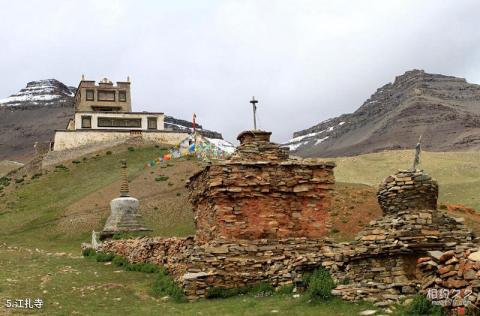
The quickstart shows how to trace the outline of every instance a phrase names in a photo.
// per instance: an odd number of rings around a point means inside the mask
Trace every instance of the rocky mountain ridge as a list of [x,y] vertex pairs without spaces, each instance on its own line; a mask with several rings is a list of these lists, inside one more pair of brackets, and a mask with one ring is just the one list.
[[326,157],[355,155],[385,150],[413,148],[421,134],[423,148],[432,151],[456,151],[480,149],[480,85],[470,84],[463,78],[427,73],[422,70],[413,70],[395,78],[395,82],[386,84],[380,88],[354,112],[324,121],[312,127],[294,133],[293,138],[286,143],[295,154],[308,157],[319,156]]
[[55,79],[47,79],[43,80],[28,82],[27,86],[19,91],[19,92],[8,97],[0,100],[0,106],[50,106],[73,105],[73,97],[77,88],[67,86],[61,82]]
[[[33,146],[35,142],[47,142],[53,139],[55,129],[65,129],[69,120],[75,114],[73,109],[75,88],[70,87],[55,79],[46,79],[27,83],[27,86],[9,97],[0,100],[0,161],[5,159],[25,162],[29,160],[34,151]],[[173,130],[186,131],[191,130],[192,123],[188,121],[179,119],[169,116],[165,116],[165,127]],[[214,131],[207,130],[197,124],[198,131],[203,135],[210,138],[222,139],[222,134]]]

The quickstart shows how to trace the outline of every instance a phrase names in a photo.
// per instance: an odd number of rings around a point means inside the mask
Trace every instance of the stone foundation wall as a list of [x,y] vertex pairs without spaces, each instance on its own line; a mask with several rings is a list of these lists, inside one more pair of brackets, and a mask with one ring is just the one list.
[[381,185],[377,194],[378,200],[384,214],[393,213],[404,210],[411,209],[437,209],[438,187],[438,183],[428,175],[419,170],[412,171],[406,170],[402,170],[395,174],[386,178],[383,184]]
[[275,162],[267,161],[234,163],[230,162],[212,165],[192,177],[188,186],[190,190],[190,200],[194,208],[197,231],[196,238],[199,243],[219,238],[234,240],[239,239],[248,239],[300,237],[316,238],[328,234],[330,227],[330,211],[332,200],[332,192],[334,187],[333,164],[311,164],[292,161]]
[[[408,295],[415,294],[420,288],[422,276],[416,266],[416,260],[432,249],[442,250],[469,249],[474,245],[474,237],[462,223],[436,211],[426,210],[388,216],[372,222],[358,237],[354,243],[336,243],[324,238],[288,238],[282,239],[232,240],[218,239],[199,244],[193,237],[183,238],[147,238],[106,241],[101,250],[125,256],[130,262],[147,262],[165,266],[181,285],[189,299],[204,297],[209,287],[218,287],[229,288],[262,282],[267,282],[275,286],[292,283],[300,279],[305,272],[322,266],[328,268],[338,285],[333,294],[352,301],[369,300],[381,306],[396,302]],[[342,285],[347,280],[348,284]]]
[[189,299],[196,299],[205,296],[208,288],[214,287],[231,288],[263,282],[267,282],[275,286],[293,283],[296,279],[300,279],[305,271],[309,271],[323,265],[332,270],[336,269],[336,261],[341,262],[342,258],[338,246],[329,241],[317,239],[293,238],[274,240],[217,240],[199,245],[195,244],[192,237],[186,238],[160,238],[156,237],[125,240],[111,240],[104,243],[100,250],[123,256],[131,263],[147,262],[165,266],[174,277],[182,286]]

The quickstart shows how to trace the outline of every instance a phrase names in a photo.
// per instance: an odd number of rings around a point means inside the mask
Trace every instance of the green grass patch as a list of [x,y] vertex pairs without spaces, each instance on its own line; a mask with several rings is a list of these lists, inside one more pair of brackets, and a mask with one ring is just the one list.
[[307,285],[307,289],[304,296],[307,299],[324,301],[332,298],[331,291],[336,287],[335,283],[327,269],[322,267],[315,270],[310,274],[306,275],[304,279]]
[[425,296],[421,295],[416,295],[413,299],[412,303],[405,308],[402,314],[405,315],[421,315],[442,316],[446,316],[449,314],[442,307],[437,305],[433,305]]
[[170,178],[167,176],[161,175],[157,177],[156,176],[155,181],[160,182],[166,181]]
[[2,177],[0,177],[0,185],[5,186],[5,187],[9,185],[11,180],[11,178],[4,176]]
[[262,282],[254,285],[249,285],[240,287],[232,288],[212,287],[207,290],[207,298],[210,299],[226,298],[240,295],[244,295],[249,294],[258,297],[269,296],[276,292],[273,286],[267,283]]
[[173,299],[173,301],[178,303],[187,301],[185,296],[182,290],[175,282],[171,276],[163,270],[158,273],[156,278],[152,287],[152,291],[153,295],[158,297],[169,296]]

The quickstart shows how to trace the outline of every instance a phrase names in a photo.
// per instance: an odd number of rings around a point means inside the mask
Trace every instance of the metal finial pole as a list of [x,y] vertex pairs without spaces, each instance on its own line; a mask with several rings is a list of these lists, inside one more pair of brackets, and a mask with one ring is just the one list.
[[418,142],[416,146],[416,151],[414,160],[412,169],[415,171],[420,163],[421,145],[421,143],[422,135],[420,135]]
[[129,197],[128,175],[127,170],[127,161],[124,159],[122,159],[121,162],[122,174],[121,172],[122,180],[120,191],[120,196],[123,197]]
[[254,96],[253,96],[251,101],[249,102],[252,104],[253,110],[254,127],[254,130],[256,130],[256,112],[257,108],[256,104],[258,103],[258,100],[255,100]]

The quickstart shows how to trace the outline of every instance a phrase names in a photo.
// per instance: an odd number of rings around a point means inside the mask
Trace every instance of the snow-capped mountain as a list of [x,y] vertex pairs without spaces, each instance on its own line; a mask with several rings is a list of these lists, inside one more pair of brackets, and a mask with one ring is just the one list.
[[43,105],[41,106],[64,105],[71,104],[75,92],[75,88],[67,86],[55,79],[48,79],[44,80],[28,82],[26,87],[22,89],[17,93],[6,98],[0,100],[0,106],[36,106]]

